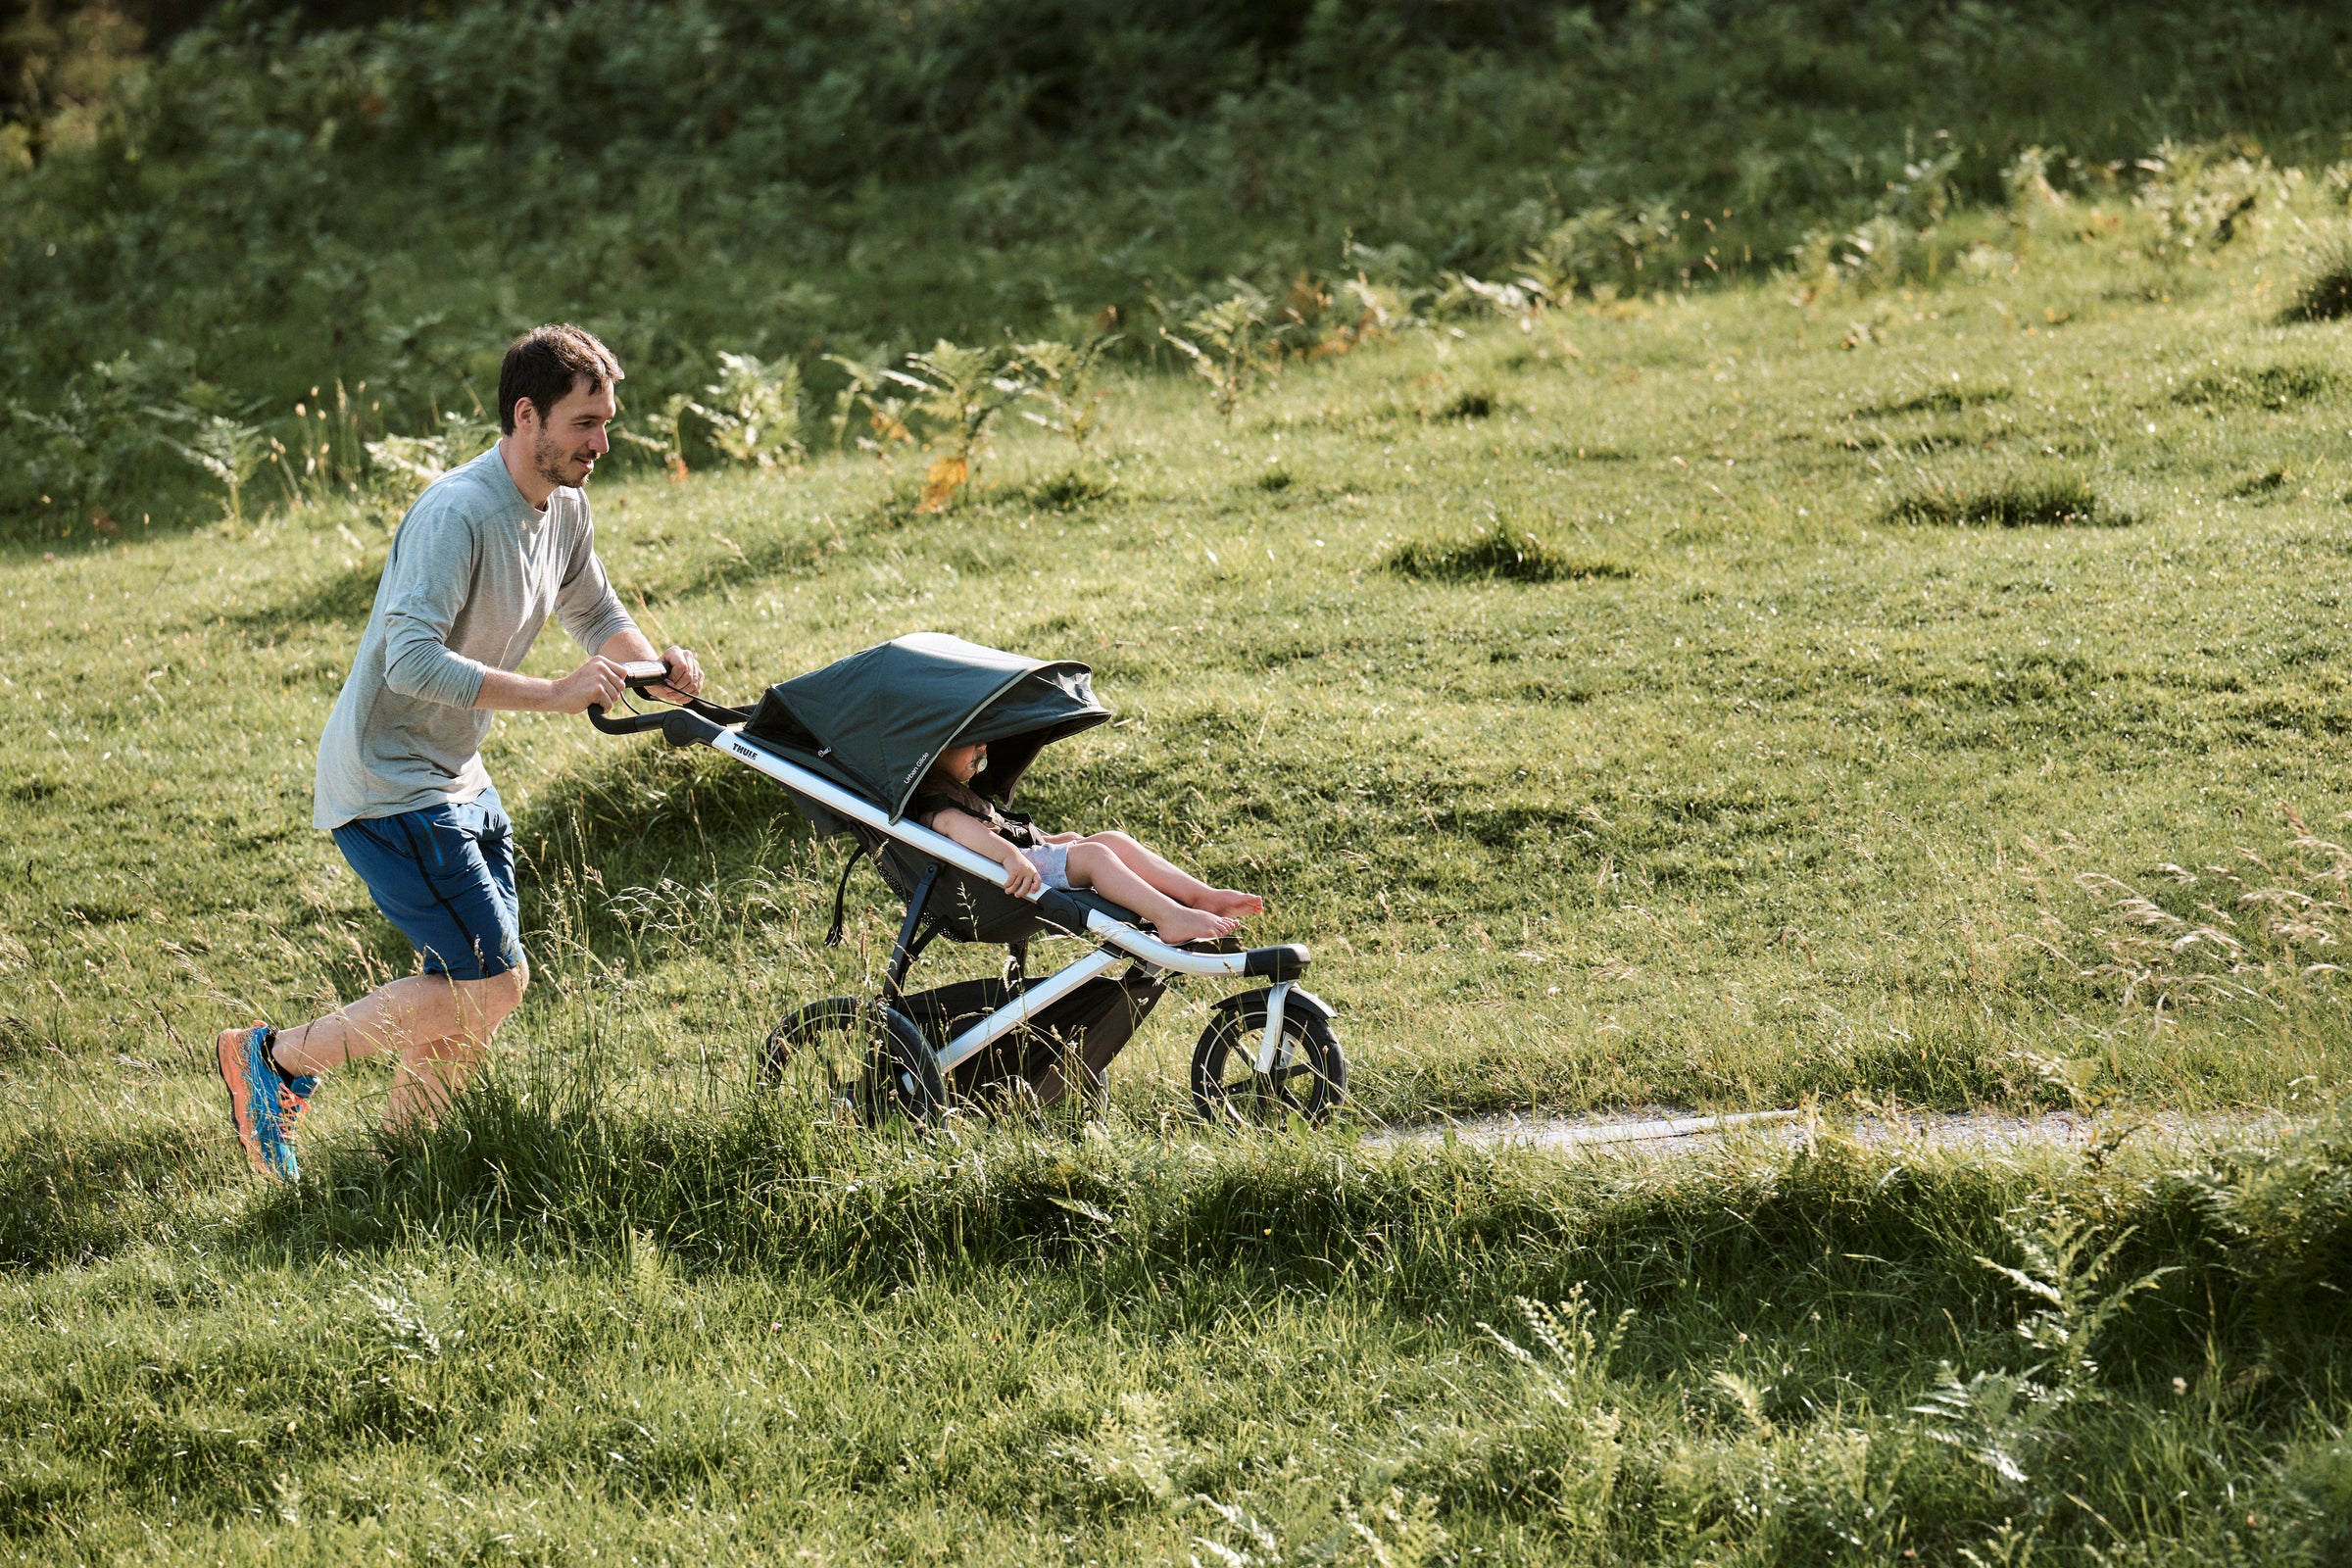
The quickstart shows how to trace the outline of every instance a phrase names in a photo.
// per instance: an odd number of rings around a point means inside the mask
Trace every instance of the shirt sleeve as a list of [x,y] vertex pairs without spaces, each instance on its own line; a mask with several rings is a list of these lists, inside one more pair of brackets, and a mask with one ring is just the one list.
[[486,666],[452,651],[447,640],[470,592],[478,564],[478,539],[468,520],[454,508],[420,506],[400,525],[384,574],[385,685],[400,695],[465,709],[472,709],[481,688]]
[[580,520],[557,597],[557,612],[564,628],[587,653],[596,654],[615,633],[635,627],[610,583],[594,548],[593,525],[583,501],[580,506]]

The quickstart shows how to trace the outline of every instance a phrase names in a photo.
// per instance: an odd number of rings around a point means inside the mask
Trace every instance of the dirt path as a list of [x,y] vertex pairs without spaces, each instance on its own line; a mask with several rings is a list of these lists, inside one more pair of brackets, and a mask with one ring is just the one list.
[[1864,1144],[2000,1151],[2039,1146],[2186,1146],[2229,1138],[2274,1135],[2290,1124],[2277,1113],[2059,1112],[2026,1116],[1982,1112],[1843,1118],[1788,1110],[1714,1116],[1690,1115],[1662,1107],[1641,1107],[1638,1115],[1532,1116],[1513,1114],[1384,1128],[1364,1141],[1374,1147],[1403,1148],[1442,1142],[1448,1136],[1481,1147],[1520,1146],[1554,1151],[1588,1151],[1669,1158],[1700,1154],[1731,1141],[1756,1141],[1792,1147],[1809,1140],[1820,1129],[1836,1129]]

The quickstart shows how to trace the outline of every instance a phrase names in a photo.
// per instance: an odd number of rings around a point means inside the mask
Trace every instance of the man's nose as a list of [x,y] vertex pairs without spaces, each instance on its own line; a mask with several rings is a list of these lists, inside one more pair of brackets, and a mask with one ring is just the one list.
[[602,427],[597,427],[590,432],[589,449],[596,454],[602,455],[610,451],[610,442],[608,432]]

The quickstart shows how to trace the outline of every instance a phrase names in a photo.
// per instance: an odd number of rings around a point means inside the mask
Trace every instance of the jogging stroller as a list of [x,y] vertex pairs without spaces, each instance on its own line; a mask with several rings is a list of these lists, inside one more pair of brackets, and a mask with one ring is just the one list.
[[[934,1121],[954,1104],[1027,1100],[1050,1105],[1070,1092],[1071,1076],[1100,1103],[1110,1064],[1177,974],[1254,978],[1267,983],[1218,1002],[1192,1056],[1191,1093],[1198,1114],[1211,1122],[1322,1121],[1344,1098],[1348,1071],[1327,1004],[1297,984],[1311,960],[1303,945],[1218,951],[1162,943],[1138,914],[1084,890],[1044,890],[1015,899],[998,863],[903,815],[937,757],[952,746],[986,743],[990,760],[972,786],[1004,806],[1042,747],[1108,720],[1084,663],[1037,661],[926,632],[871,647],[769,689],[755,710],[701,702],[617,717],[591,707],[590,721],[607,734],[660,731],[671,746],[706,745],[776,781],[818,834],[856,840],[836,889],[829,945],[840,942],[850,877],[864,856],[906,907],[878,995],[823,998],[790,1011],[767,1037],[760,1072],[778,1087],[803,1079],[830,1103],[873,1125],[895,1114]],[[908,993],[904,984],[927,946],[941,936],[1006,947],[1004,974]],[[1086,938],[1092,950],[1049,975],[1029,975],[1029,943],[1039,936]],[[663,664],[627,665],[629,689],[642,693],[667,673]]]

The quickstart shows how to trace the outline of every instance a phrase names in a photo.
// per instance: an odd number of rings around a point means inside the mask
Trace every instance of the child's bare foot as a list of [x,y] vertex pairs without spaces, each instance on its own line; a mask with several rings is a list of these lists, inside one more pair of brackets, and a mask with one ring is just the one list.
[[1214,913],[1235,918],[1261,913],[1265,906],[1261,896],[1236,890],[1222,889],[1210,889],[1200,901],[1196,907]]
[[1225,935],[1234,930],[1238,921],[1223,915],[1187,907],[1164,919],[1155,921],[1161,939],[1171,944],[1178,945]]

